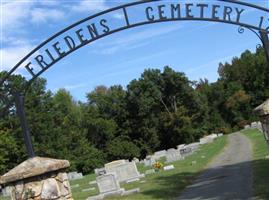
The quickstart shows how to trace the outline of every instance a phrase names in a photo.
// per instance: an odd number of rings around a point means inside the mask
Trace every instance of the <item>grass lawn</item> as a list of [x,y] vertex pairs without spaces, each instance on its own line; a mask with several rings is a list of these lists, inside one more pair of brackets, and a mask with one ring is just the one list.
[[[206,166],[225,146],[227,142],[227,136],[222,136],[224,137],[219,138],[214,142],[210,144],[206,144],[201,146],[199,151],[187,157],[186,159],[172,163],[175,167],[175,169],[168,171],[161,171],[154,174],[148,175],[144,178],[139,181],[127,184],[121,184],[121,187],[127,190],[135,188],[140,188],[140,193],[131,196],[108,198],[111,199],[118,200],[122,199],[129,200],[150,200],[163,199],[167,200],[176,198],[185,187],[190,184],[194,177],[198,175]],[[83,179],[70,181],[72,188],[72,192],[74,200],[84,200],[88,197],[99,193],[98,188],[96,184],[89,184],[89,182],[95,180],[95,174],[91,174],[89,175],[85,175]],[[144,173],[148,169],[151,167],[146,167],[142,164],[138,164],[137,166],[140,173]],[[192,161],[196,161],[197,163],[192,165]],[[0,200],[8,200],[3,198],[2,198],[0,196]]]
[[263,134],[261,133],[257,130],[244,130],[246,131],[241,131],[251,140],[253,148],[253,195],[258,199],[269,199],[269,159],[265,159],[265,156],[269,155],[269,153],[267,145],[264,138]]
[[[219,138],[214,142],[210,144],[202,145],[199,151],[188,157],[184,160],[179,161],[172,163],[175,167],[175,170],[165,171],[161,171],[157,173],[149,175],[139,181],[131,183],[125,184],[121,184],[121,187],[127,190],[135,188],[140,188],[140,193],[131,196],[108,198],[116,200],[122,199],[129,200],[133,200],[166,199],[164,200],[176,198],[185,187],[190,184],[194,177],[198,175],[200,171],[204,169],[207,164],[223,149],[227,142],[227,137],[225,136],[220,138]],[[79,187],[75,188],[72,188],[73,198],[76,200],[85,200],[87,197],[98,194],[98,189],[90,191],[86,191],[82,192],[82,190],[91,187],[98,187],[95,185],[89,185],[89,182],[95,180],[94,175],[88,175],[83,179],[75,181],[71,181],[71,185],[79,184]],[[140,173],[144,173],[148,169],[151,167],[145,167],[141,164],[138,164],[137,166]],[[196,164],[192,165],[192,161],[196,161]]]

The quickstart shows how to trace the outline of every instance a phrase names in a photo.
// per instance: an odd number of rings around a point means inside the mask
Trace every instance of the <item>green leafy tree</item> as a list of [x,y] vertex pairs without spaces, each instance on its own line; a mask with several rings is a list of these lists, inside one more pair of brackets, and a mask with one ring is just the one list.
[[108,144],[107,149],[108,154],[109,158],[114,160],[119,159],[127,159],[132,160],[132,158],[136,157],[140,157],[140,148],[132,142],[127,139],[129,138],[120,137],[116,137],[118,138],[113,139],[111,143]]

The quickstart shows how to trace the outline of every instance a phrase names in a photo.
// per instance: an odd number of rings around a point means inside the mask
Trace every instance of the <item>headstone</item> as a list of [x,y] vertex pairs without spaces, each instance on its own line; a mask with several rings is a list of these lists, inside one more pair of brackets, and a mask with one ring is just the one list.
[[105,174],[106,172],[105,168],[96,168],[94,171],[97,176],[100,176]]
[[257,128],[259,131],[263,133],[263,129],[262,124],[259,120],[259,122],[257,122]]
[[82,173],[74,172],[69,172],[67,175],[69,180],[73,180],[82,179],[83,177]]
[[139,159],[137,158],[133,158],[132,162],[133,160],[135,163],[139,163]]
[[205,144],[213,142],[214,140],[217,136],[216,137],[214,136],[208,135],[210,136],[206,136],[200,139],[199,143],[201,144]]
[[244,129],[249,129],[250,127],[250,125],[246,125],[245,124]]
[[199,149],[200,143],[192,143],[187,145],[183,148],[191,148],[192,153],[193,152]]
[[132,194],[137,193],[140,191],[139,188],[137,188],[125,191],[122,187],[121,189],[115,173],[108,173],[101,176],[98,176],[96,179],[98,187],[100,194],[96,196],[94,196],[87,198],[87,200],[91,200],[104,199],[105,197],[116,196],[123,196]]
[[135,189],[128,190],[123,192],[122,196],[125,196],[135,194],[140,192],[140,189],[138,188],[133,188]]
[[155,160],[159,160],[160,158],[165,157],[167,152],[165,151],[167,150],[163,150],[155,152],[153,156]]
[[168,149],[166,155],[166,161],[167,163],[172,162],[173,162],[183,159],[182,155],[181,155],[180,151],[179,151],[175,149]]
[[95,181],[91,181],[90,180],[89,185],[92,185],[97,184],[96,180]]
[[192,148],[190,147],[185,146],[185,147],[180,150],[180,154],[183,156],[187,156],[191,154],[192,152],[193,154]]
[[218,132],[217,137],[222,137],[223,135],[223,133],[219,133]]
[[115,195],[119,195],[123,193],[124,189],[120,188],[120,186],[118,180],[116,178],[116,174],[112,173],[108,173],[101,176],[98,176],[96,179],[99,191],[101,196],[106,196]]
[[190,164],[194,165],[198,163],[196,161],[191,161],[193,162]]
[[80,190],[83,192],[92,191],[96,189],[95,187],[90,187],[92,188],[87,188]]
[[182,150],[180,149],[184,148],[185,144],[179,144],[181,145],[177,145],[177,150]]
[[155,172],[155,170],[153,169],[148,169],[150,170],[146,170],[145,173],[147,175],[156,173]]
[[152,166],[156,163],[156,160],[151,156],[147,156],[143,161],[143,162],[145,166],[145,167]]
[[120,182],[127,182],[136,181],[140,178],[144,177],[144,175],[139,174],[135,162],[115,162],[114,160],[113,164],[106,164],[105,167],[107,173],[115,173],[116,175],[117,180]]
[[175,168],[174,165],[167,165],[169,166],[164,166],[163,170],[164,168],[164,172],[165,171],[171,170]]
[[200,138],[199,142],[201,145],[209,143],[208,142],[208,141],[206,137],[202,137],[204,138]]
[[208,142],[206,143],[210,143],[214,142],[214,140],[218,137],[212,136],[214,137],[210,136],[207,136],[207,140]]
[[251,123],[250,128],[255,129],[257,129],[261,131],[262,132],[263,132],[262,125],[263,124],[259,121],[255,122],[253,122]]
[[115,166],[122,165],[120,164],[125,164],[126,162],[126,160],[115,160],[117,161],[113,161],[109,163],[106,163],[105,165],[105,169],[113,168]]
[[72,188],[76,188],[80,186],[79,184],[77,184],[69,186]]
[[251,124],[251,128],[256,129],[254,128],[258,128],[258,123],[256,122],[252,122]]
[[217,138],[218,137],[217,134],[213,133],[215,134],[211,134],[205,137],[208,137],[213,139],[213,140]]

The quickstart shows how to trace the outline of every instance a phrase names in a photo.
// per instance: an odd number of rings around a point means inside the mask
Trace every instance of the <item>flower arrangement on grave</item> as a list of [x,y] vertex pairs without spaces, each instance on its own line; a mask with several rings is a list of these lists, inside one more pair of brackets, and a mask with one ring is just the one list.
[[159,171],[163,166],[164,165],[160,162],[158,161],[154,164],[153,165],[153,169],[154,167],[155,171]]

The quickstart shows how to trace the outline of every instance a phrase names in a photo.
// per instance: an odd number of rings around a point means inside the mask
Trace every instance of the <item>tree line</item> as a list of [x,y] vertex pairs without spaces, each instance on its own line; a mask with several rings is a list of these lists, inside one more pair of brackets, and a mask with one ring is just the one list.
[[[87,102],[75,101],[71,94],[65,89],[58,90],[55,94],[46,89],[46,79],[39,78],[31,85],[25,99],[26,112],[33,143],[36,155],[69,160],[71,164],[70,170],[77,170],[86,174],[92,172],[94,168],[102,166],[106,162],[118,159],[130,159],[136,157],[141,159],[157,150],[167,149],[183,143],[191,143],[208,134],[221,132],[226,133],[239,129],[250,122],[259,119],[253,113],[253,109],[269,97],[269,68],[263,51],[260,47],[254,54],[247,50],[239,58],[235,57],[231,63],[220,63],[218,71],[219,77],[216,82],[210,83],[206,78],[198,81],[190,81],[184,73],[178,72],[167,66],[162,71],[158,69],[146,69],[138,79],[132,80],[124,89],[120,84],[109,87],[99,86],[87,94]],[[0,120],[0,174],[4,173],[26,159],[27,155],[19,122],[14,105],[10,105],[9,110]],[[27,83],[21,75],[13,75],[5,84],[1,91],[2,95],[9,96],[11,89],[18,89]],[[0,72],[0,78],[4,76],[8,72]]]

